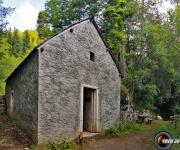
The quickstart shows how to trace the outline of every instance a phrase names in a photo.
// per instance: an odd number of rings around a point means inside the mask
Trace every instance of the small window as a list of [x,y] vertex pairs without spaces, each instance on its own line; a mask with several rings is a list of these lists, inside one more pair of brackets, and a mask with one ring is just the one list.
[[90,60],[94,62],[95,58],[94,53],[92,52],[90,52]]

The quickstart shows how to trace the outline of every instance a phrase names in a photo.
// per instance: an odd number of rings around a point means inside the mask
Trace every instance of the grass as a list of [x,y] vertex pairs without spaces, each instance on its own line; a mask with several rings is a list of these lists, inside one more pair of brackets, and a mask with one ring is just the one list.
[[170,123],[172,122],[167,121],[163,121],[163,122],[159,128],[158,127],[158,131],[166,131],[170,133],[173,137],[174,138],[180,138],[180,122],[178,122],[178,125],[176,129],[175,128],[174,124]]
[[123,121],[119,123],[119,124],[112,127],[106,130],[105,131],[105,135],[108,136],[115,137],[119,137],[131,134],[132,133],[139,131],[142,131],[149,128],[147,125],[135,123],[136,122],[129,122]]
[[47,143],[49,144],[34,145],[30,148],[32,148],[32,150],[79,150],[80,148],[76,143],[75,141],[69,140],[65,140],[63,134],[59,139],[53,142]]
[[[180,119],[177,123],[177,125],[176,130],[174,124],[170,123],[172,122],[166,121],[162,121],[160,126],[157,130],[157,132],[164,131],[170,133],[173,139],[180,139]],[[180,144],[173,144],[173,145],[172,149],[175,150],[180,150]]]

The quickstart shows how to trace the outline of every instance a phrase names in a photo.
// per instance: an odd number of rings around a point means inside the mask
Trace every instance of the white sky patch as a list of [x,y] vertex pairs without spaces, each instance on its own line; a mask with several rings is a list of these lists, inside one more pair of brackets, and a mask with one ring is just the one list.
[[[35,28],[38,14],[38,11],[39,13],[38,9],[34,8],[29,2],[26,2],[26,3],[22,5],[18,8],[15,10],[15,14],[14,14],[17,18],[19,23],[18,24],[21,30],[24,30],[28,28],[29,29],[31,28]],[[16,24],[15,26],[17,26]]]
[[170,1],[163,0],[163,2],[159,7],[159,9],[158,9],[160,13],[166,13],[168,10],[176,8],[175,7],[175,5],[172,5],[170,2]]
[[28,0],[24,0],[24,2],[12,1],[15,3],[9,4],[11,0],[9,0],[6,7],[9,6],[15,8],[15,11],[9,16],[7,18],[8,23],[9,23],[7,27],[13,29],[14,27],[22,31],[26,30],[27,29],[35,29],[39,11],[44,9],[44,4],[41,4],[38,8],[33,1]]

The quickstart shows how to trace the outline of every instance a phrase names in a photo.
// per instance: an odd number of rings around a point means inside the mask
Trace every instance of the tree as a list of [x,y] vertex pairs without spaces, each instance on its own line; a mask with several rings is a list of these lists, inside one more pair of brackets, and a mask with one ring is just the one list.
[[103,35],[108,44],[108,46],[112,51],[115,58],[118,64],[121,71],[122,76],[124,76],[125,75],[127,71],[127,67],[126,63],[125,54],[126,49],[125,47],[127,40],[127,35],[124,29],[126,20],[129,18],[131,18],[133,13],[134,9],[133,3],[135,3],[134,1],[126,0],[111,0],[113,1],[108,1],[106,8],[103,12],[102,14],[103,16],[103,21],[101,29],[102,29]]
[[15,58],[11,58],[9,55],[9,53],[5,50],[7,49],[6,36],[6,31],[5,33],[6,25],[8,24],[6,20],[5,22],[6,17],[11,13],[12,13],[14,9],[9,7],[4,7],[2,6],[3,2],[4,1],[0,0],[0,95],[4,94],[4,90],[5,84],[4,80],[10,72],[13,67],[16,63],[16,62]]
[[[165,118],[167,118],[174,113],[175,107],[178,111],[179,102],[177,102],[179,94],[178,90],[179,84],[178,85],[179,79],[178,71],[179,69],[179,55],[178,28],[177,30],[178,22],[174,20],[179,20],[179,17],[173,13],[169,13],[171,19],[168,21],[156,16],[158,13],[151,12],[151,7],[146,3],[138,3],[137,7],[139,7],[135,12],[133,16],[126,24],[126,32],[128,36],[128,41],[126,46],[128,51],[126,51],[126,57],[128,64],[128,73],[123,80],[124,84],[128,87],[133,97],[134,103],[139,108],[155,109],[157,113],[159,113]],[[165,112],[160,110],[166,110],[166,115]]]
[[103,5],[104,4],[102,0],[50,0],[46,2],[45,6],[45,10],[47,14],[48,18],[48,23],[50,23],[51,24],[53,29],[57,32],[61,30],[66,26],[80,20],[91,16],[95,14],[102,9]]
[[5,93],[5,82],[4,82],[5,80],[10,74],[19,63],[20,62],[16,57],[12,56],[10,56],[8,52],[4,52],[4,54],[2,58],[0,60],[0,95],[4,95]]
[[[0,0],[0,48],[2,45],[2,39],[4,35],[3,32],[4,34],[4,29],[6,28],[7,22],[6,20],[5,22],[5,19],[8,15],[14,11],[14,9],[9,7],[7,8],[8,7],[4,7],[2,6],[3,2],[4,1]],[[4,52],[0,51],[0,59],[2,57],[3,53]]]
[[7,22],[6,20],[5,22],[5,19],[7,16],[8,15],[14,11],[14,8],[7,7],[9,8],[5,7],[2,6],[3,2],[4,1],[0,0],[0,32],[4,31],[2,30],[6,28]]
[[7,33],[7,42],[9,46],[8,50],[11,56],[13,53],[13,34],[11,28],[10,28]]
[[24,35],[22,41],[22,49],[23,53],[27,53],[25,52],[30,48],[31,48],[30,40],[30,36],[28,31],[27,29],[24,33]]
[[22,55],[23,52],[22,47],[22,40],[20,36],[20,31],[18,29],[14,28],[14,32],[12,34],[11,29],[8,33],[8,37],[7,41],[9,45],[9,49],[10,55],[14,55],[15,57],[19,57],[17,56]]
[[15,9],[13,9],[9,7],[7,8],[2,6],[2,0],[0,0],[0,95],[3,95],[5,92],[5,80],[10,74],[24,58],[28,55],[32,48],[39,44],[41,40],[39,39],[37,31],[31,30],[27,30],[24,32],[20,32],[18,29],[14,28],[13,32],[11,29],[7,30],[6,29],[7,21],[6,23],[5,18]]
[[37,25],[37,29],[39,36],[40,39],[45,39],[49,37],[53,34],[52,30],[50,30],[50,23],[48,23],[48,17],[46,11],[40,11],[38,15]]

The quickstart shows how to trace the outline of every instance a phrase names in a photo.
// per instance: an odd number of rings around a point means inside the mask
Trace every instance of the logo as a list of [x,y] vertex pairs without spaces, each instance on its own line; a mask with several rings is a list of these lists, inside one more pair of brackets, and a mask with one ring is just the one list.
[[170,134],[170,133],[162,131],[157,133],[156,133],[154,137],[154,143],[155,147],[159,150],[168,150],[174,142],[174,140],[173,140],[171,135]]

